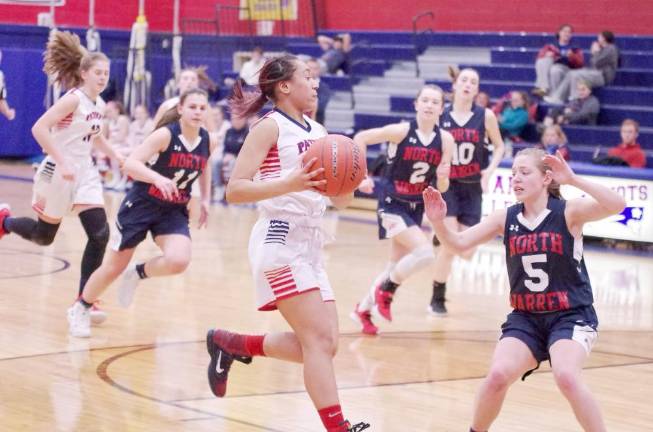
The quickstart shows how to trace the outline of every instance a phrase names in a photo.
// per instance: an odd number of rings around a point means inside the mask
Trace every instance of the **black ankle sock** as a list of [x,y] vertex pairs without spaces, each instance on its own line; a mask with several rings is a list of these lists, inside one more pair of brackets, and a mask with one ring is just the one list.
[[432,302],[435,301],[441,301],[445,300],[446,286],[446,282],[442,283],[441,282],[433,281],[433,291]]
[[382,291],[386,291],[394,294],[399,285],[388,278],[382,283],[381,288]]
[[79,302],[87,309],[91,308],[93,304],[91,303],[86,302],[83,298],[84,297],[79,297]]
[[147,276],[145,272],[145,264],[143,263],[136,265],[136,270],[138,274],[140,279],[144,279],[148,277]]

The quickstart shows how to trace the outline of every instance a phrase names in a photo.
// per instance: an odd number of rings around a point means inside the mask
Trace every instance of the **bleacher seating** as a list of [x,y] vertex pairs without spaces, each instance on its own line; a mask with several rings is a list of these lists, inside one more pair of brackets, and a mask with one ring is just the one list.
[[[424,55],[426,48],[453,53],[458,49],[486,51],[486,56],[471,56],[472,61],[461,61],[457,55],[454,64],[476,68],[481,74],[481,89],[495,99],[513,89],[531,91],[534,78],[534,60],[538,49],[551,40],[552,35],[541,33],[442,32],[421,34],[416,38],[409,32],[351,32],[354,48],[350,54],[351,76],[326,76],[322,78],[337,95],[338,108],[348,109],[352,124],[347,132],[382,125],[389,122],[413,117],[413,97],[421,83],[435,83],[447,89],[451,86],[446,76],[436,68],[429,72],[422,67],[428,63],[420,63],[421,77],[415,77],[416,53]],[[617,44],[621,51],[621,67],[613,84],[595,91],[603,104],[598,126],[565,126],[574,158],[587,159],[598,145],[608,147],[619,142],[619,124],[625,118],[634,118],[641,123],[640,141],[649,154],[653,156],[653,36],[617,36]],[[34,100],[40,102],[46,82],[40,71],[41,53],[47,39],[47,29],[35,27],[0,25],[0,49],[6,51],[2,67],[7,76],[10,98],[20,113],[25,112],[32,101],[30,112],[11,124],[0,118],[0,139],[13,141],[8,154],[18,155],[34,153],[39,150],[29,134],[29,127],[43,108],[34,109]],[[252,40],[234,36],[221,38],[219,42],[208,36],[193,36],[186,39],[183,50],[183,64],[208,65],[210,77],[219,82],[226,77],[235,77],[232,58],[233,52],[251,49]],[[147,61],[153,77],[151,98],[153,106],[160,102],[165,81],[170,78],[171,62],[168,34],[151,34]],[[102,31],[102,48],[112,59],[112,78],[122,85],[125,75],[125,59],[129,37],[128,32]],[[316,57],[322,52],[314,39],[305,38],[284,39],[277,37],[267,37],[254,41],[266,51],[284,51]],[[575,35],[574,42],[587,51],[596,35]],[[29,74],[23,85],[11,78],[18,71]],[[439,58],[443,65],[447,63],[447,58]],[[335,118],[348,117],[335,113]],[[22,56],[13,55],[20,50]],[[653,166],[652,156],[648,165]]]

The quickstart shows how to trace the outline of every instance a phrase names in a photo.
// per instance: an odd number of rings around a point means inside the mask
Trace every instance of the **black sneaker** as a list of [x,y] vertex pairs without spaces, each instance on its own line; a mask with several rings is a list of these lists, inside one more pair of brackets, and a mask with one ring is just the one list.
[[447,309],[445,305],[445,300],[443,299],[441,300],[432,300],[430,305],[429,306],[429,310],[432,315],[439,316],[446,316],[448,313]]
[[215,343],[213,337],[215,330],[212,329],[207,332],[206,340],[207,350],[211,358],[208,368],[208,378],[211,389],[215,396],[223,398],[226,393],[227,381],[230,368],[234,360],[247,364],[252,363],[252,357],[245,357],[231,354],[222,347]]
[[348,420],[345,420],[344,424],[341,424],[341,426],[346,426],[347,428],[347,432],[361,432],[366,429],[370,428],[370,424],[363,422],[358,423],[352,426]]

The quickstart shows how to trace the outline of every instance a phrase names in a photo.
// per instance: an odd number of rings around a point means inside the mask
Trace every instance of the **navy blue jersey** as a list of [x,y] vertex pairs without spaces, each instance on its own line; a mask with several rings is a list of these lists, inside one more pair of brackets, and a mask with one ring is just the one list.
[[562,311],[592,305],[593,301],[592,290],[583,257],[582,240],[574,238],[568,229],[564,214],[567,201],[549,197],[547,209],[538,219],[530,223],[522,216],[523,204],[518,203],[508,208],[504,232],[504,241],[511,296],[511,306],[516,310],[535,313]]
[[165,200],[158,188],[152,184],[139,181],[134,182],[134,186],[130,192],[153,199],[162,203],[179,204],[186,204],[190,199],[190,195],[193,182],[199,177],[205,168],[208,159],[210,155],[210,139],[207,131],[201,127],[197,143],[187,143],[182,135],[179,121],[165,126],[170,130],[171,140],[165,151],[161,152],[155,162],[147,164],[150,168],[165,177],[172,179],[177,185],[180,194],[173,200]]
[[455,143],[450,173],[450,179],[455,181],[470,182],[479,182],[481,177],[480,173],[483,160],[483,152],[485,133],[485,108],[474,105],[472,107],[472,117],[463,125],[459,125],[454,119],[451,114],[453,106],[446,108],[440,118],[440,124],[443,129],[449,131],[453,136]]
[[430,144],[423,143],[417,134],[417,121],[411,121],[408,133],[404,139],[396,145],[395,152],[389,149],[387,163],[384,174],[383,183],[386,193],[401,200],[413,202],[422,201],[422,191],[436,179],[436,169],[442,158],[442,141],[438,126],[434,126],[435,136]]

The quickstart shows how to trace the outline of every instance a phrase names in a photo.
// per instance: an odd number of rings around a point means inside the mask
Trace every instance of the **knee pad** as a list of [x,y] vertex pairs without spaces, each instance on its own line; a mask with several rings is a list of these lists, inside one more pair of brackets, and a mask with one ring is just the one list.
[[80,220],[87,236],[89,241],[103,247],[108,243],[110,235],[110,231],[105,211],[103,208],[92,208],[79,214]]
[[59,223],[55,224],[52,224],[39,219],[36,224],[36,226],[30,239],[35,243],[42,246],[46,246],[52,244],[57,232],[60,225]]

